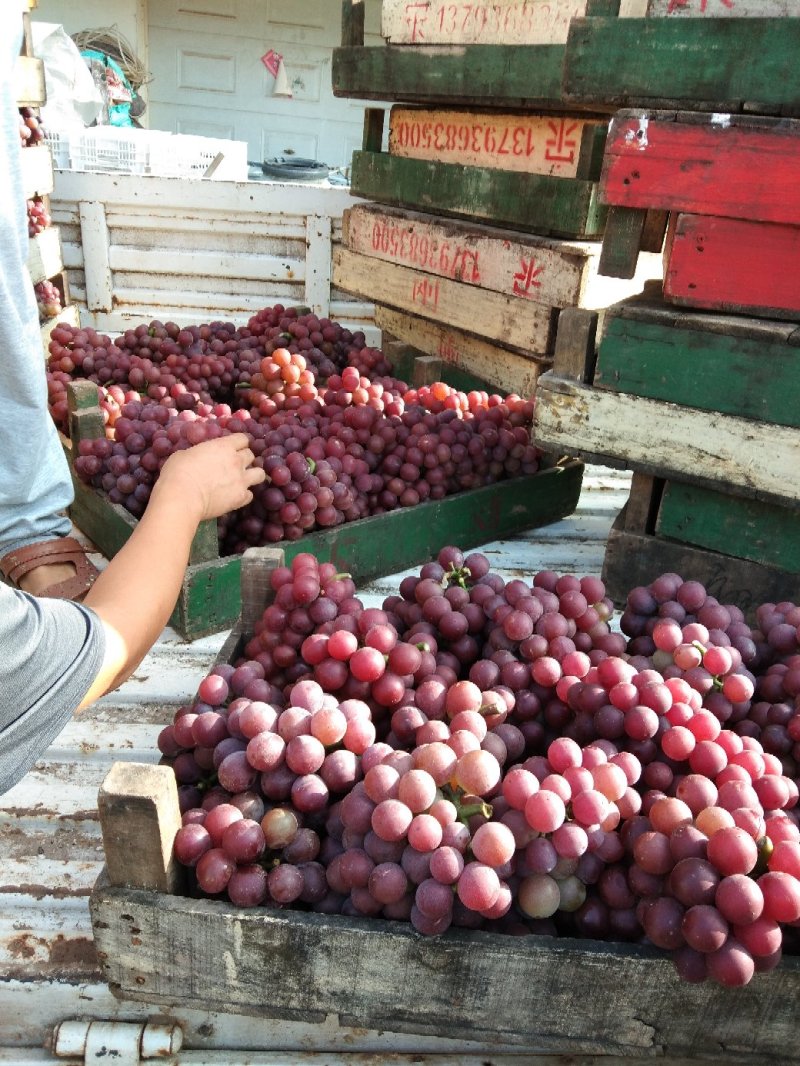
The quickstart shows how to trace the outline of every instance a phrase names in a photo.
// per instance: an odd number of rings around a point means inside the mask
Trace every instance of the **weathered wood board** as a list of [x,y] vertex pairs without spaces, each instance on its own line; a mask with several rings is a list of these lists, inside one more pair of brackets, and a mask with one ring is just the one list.
[[793,323],[682,311],[658,301],[631,300],[614,306],[605,316],[594,377],[595,387],[679,405],[791,427],[800,428],[800,405],[797,398],[800,385],[800,330]]
[[800,511],[743,498],[727,493],[670,480],[666,484],[661,501],[655,532],[659,535],[735,557],[775,567],[795,575],[795,584],[800,573]]
[[722,114],[711,115],[668,112],[622,112],[615,115],[610,124],[600,183],[600,196],[606,203],[632,208],[657,209],[800,225],[800,122]]
[[52,277],[63,270],[63,258],[59,231],[57,227],[50,226],[43,229],[40,233],[29,239],[27,264],[31,279],[34,284]]
[[564,69],[563,93],[565,102],[608,106],[673,106],[685,103],[695,109],[736,110],[746,109],[769,114],[791,114],[800,112],[800,67],[795,60],[800,46],[800,19],[737,18],[605,18],[575,19],[570,26]]
[[702,411],[625,394],[613,393],[561,378],[552,370],[538,380],[533,437],[538,446],[552,452],[573,454],[602,461],[607,459],[656,476],[672,476],[694,483],[729,488],[745,495],[783,504],[800,502],[800,481],[797,476],[800,435],[796,429],[762,423],[712,411]]
[[747,314],[800,319],[800,288],[796,282],[800,265],[800,226],[756,222],[699,215],[679,214],[665,252],[664,297],[680,305],[716,311],[735,311]]
[[343,220],[343,239],[347,247],[357,254],[423,270],[427,273],[553,307],[563,307],[580,303],[598,247],[596,243],[573,243],[559,242],[522,233],[373,204],[359,204],[347,210]]
[[800,594],[800,578],[782,570],[674,541],[663,537],[630,531],[625,528],[625,508],[613,524],[608,540],[601,573],[608,595],[622,608],[628,593],[635,586],[648,584],[663,573],[670,572],[678,573],[686,580],[697,580],[722,603],[735,603],[752,618],[752,613],[761,603],[788,600],[796,603]]
[[436,45],[497,44],[520,45],[556,44],[566,42],[570,19],[587,14],[587,0],[475,0],[471,2],[440,0],[382,0],[381,34],[390,44],[413,45]]
[[408,46],[367,47],[351,46],[334,49],[332,59],[332,83],[334,96],[366,100],[456,104],[466,106],[508,108],[549,108],[563,110],[561,84],[565,45],[542,45],[531,49],[510,45],[469,45],[461,47],[432,48]]
[[[439,937],[421,937],[404,923],[259,908],[238,909],[220,902],[110,886],[102,877],[95,885],[90,901],[95,943],[110,989],[120,998],[151,1003],[179,1002],[197,1010],[224,1008],[238,1014],[322,1022],[333,1013],[342,1025],[474,1040],[490,1040],[562,1054],[658,1055],[675,1053],[690,1058],[723,1055],[725,1062],[780,1062],[793,1047],[800,968],[794,959],[735,993],[714,984],[689,985],[679,980],[670,962],[648,947],[544,937],[506,937],[454,929]],[[586,992],[601,987],[602,996]]]
[[353,154],[350,192],[365,199],[513,227],[518,230],[530,230],[541,235],[580,238],[601,236],[607,211],[599,202],[596,183],[582,180],[526,174],[395,157],[385,153],[360,151]]
[[339,247],[333,254],[333,281],[337,287],[368,299],[469,331],[477,326],[484,337],[544,355],[551,350],[554,321],[553,310],[540,304],[516,299],[490,290],[468,287],[459,282],[381,260],[368,258]]
[[44,64],[41,59],[25,55],[19,55],[15,61],[12,79],[12,88],[17,105],[37,107],[46,102],[46,95]]
[[390,114],[389,153],[397,156],[528,173],[596,180],[599,176],[608,124],[575,116],[495,113],[484,111],[443,110],[393,107]]
[[48,195],[53,192],[54,184],[54,175],[51,151],[47,146],[40,146],[24,148],[20,154],[23,191],[26,199]]
[[770,17],[800,17],[800,0],[641,0],[646,6],[645,14],[650,17],[682,16],[692,18],[718,18],[722,17],[741,18]]
[[376,305],[375,314],[376,325],[385,332],[421,352],[441,359],[443,364],[470,374],[493,386],[502,393],[514,392],[522,396],[533,395],[539,375],[551,367],[551,358],[536,358],[495,345],[483,338],[443,325],[439,322]]

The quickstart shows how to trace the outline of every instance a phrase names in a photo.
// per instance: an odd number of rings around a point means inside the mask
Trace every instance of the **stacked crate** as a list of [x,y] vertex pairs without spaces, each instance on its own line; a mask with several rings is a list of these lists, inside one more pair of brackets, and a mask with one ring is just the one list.
[[800,113],[800,86],[791,56],[800,36],[800,4],[795,0],[712,3],[643,0],[633,18],[577,20],[571,27],[565,64],[565,93],[569,99],[626,104],[610,123],[600,184],[600,198],[610,209],[600,269],[623,277],[635,270],[645,220],[655,211],[669,214],[662,281],[641,298],[621,303],[606,314],[596,344],[591,320],[572,321],[572,339],[559,347],[570,352],[541,383],[535,430],[540,441],[628,466],[634,470],[630,500],[611,533],[603,571],[611,595],[620,603],[634,583],[645,584],[669,569],[703,582],[711,592],[746,607],[800,597],[799,470],[800,304],[795,278],[800,261],[800,122],[782,116]]
[[[603,306],[641,287],[639,279],[608,283],[598,292],[598,263],[606,212],[598,200],[598,182],[608,119],[592,109],[566,107],[560,90],[569,20],[586,12],[616,12],[620,0],[513,0],[502,5],[484,0],[472,4],[384,0],[381,17],[385,47],[363,48],[363,5],[344,0],[344,45],[333,54],[333,86],[335,95],[393,102],[386,139],[382,108],[367,112],[364,146],[352,159],[351,190],[371,203],[352,208],[343,225],[343,246],[335,253],[334,282],[376,303],[376,322],[385,332],[435,360],[433,372],[464,388],[465,374],[504,391],[531,394],[539,374],[551,366],[558,316],[566,306]],[[659,269],[643,261],[641,273]]]
[[[79,325],[77,308],[70,304],[67,276],[64,268],[59,228],[51,223],[29,239],[28,269],[34,286],[48,280],[59,294],[60,310],[46,316],[40,312],[43,344],[46,349],[52,329],[60,322]],[[18,107],[39,108],[46,102],[44,63],[34,56],[30,20],[30,9],[35,6],[34,0],[22,0],[23,40],[21,54],[17,59],[14,72],[15,94]],[[53,161],[50,147],[44,141],[33,146],[26,146],[21,153],[24,193],[26,200],[40,200],[49,214],[49,197],[53,190]]]

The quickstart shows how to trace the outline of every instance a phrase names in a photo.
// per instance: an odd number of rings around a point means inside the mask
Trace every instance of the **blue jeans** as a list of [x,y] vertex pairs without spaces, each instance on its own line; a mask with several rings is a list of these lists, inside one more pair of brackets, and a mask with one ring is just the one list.
[[64,511],[74,499],[69,470],[54,423],[48,412],[45,364],[36,301],[26,265],[28,250],[27,219],[20,164],[20,140],[18,130],[18,113],[11,82],[11,72],[21,44],[21,18],[0,18],[0,557],[19,547],[69,534],[71,524]]

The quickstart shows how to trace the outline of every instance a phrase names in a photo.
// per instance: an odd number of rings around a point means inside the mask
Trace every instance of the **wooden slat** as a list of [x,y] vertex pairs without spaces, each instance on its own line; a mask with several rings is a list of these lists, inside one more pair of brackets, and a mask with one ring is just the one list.
[[[628,307],[625,313],[612,312],[607,315],[594,378],[595,387],[699,409],[800,428],[800,407],[796,401],[800,374],[800,349],[788,343],[793,324],[681,312],[662,304],[654,309]],[[749,322],[760,324],[757,335],[746,334]]]
[[107,873],[111,884],[118,886],[135,885],[166,893],[178,892],[185,871],[173,857],[172,850],[175,834],[182,824],[175,777],[170,767],[120,762],[111,767],[98,794],[98,811],[100,817]]
[[479,322],[483,336],[543,355],[550,351],[553,315],[550,308],[487,290],[467,287],[460,283],[395,264],[365,257],[338,247],[333,255],[333,281],[337,287],[383,304],[465,330]]
[[627,279],[633,278],[636,273],[647,213],[645,210],[633,209],[614,205],[609,209],[603,239],[603,248],[597,272],[605,276]]
[[23,192],[26,199],[48,195],[53,192],[54,184],[54,177],[51,153],[48,147],[41,145],[36,147],[24,148],[20,154]]
[[666,485],[655,530],[659,535],[735,557],[779,568],[797,576],[800,572],[800,538],[798,532],[800,513],[796,510],[738,497],[732,494],[670,480]]
[[461,167],[428,161],[404,159],[380,153],[354,152],[350,186],[353,194],[367,199],[499,224],[525,230],[529,229],[541,235],[571,237],[593,237],[602,235],[607,209],[598,202],[596,183],[586,181],[500,171],[476,167]]
[[334,49],[332,60],[332,83],[334,96],[368,100],[458,104],[466,106],[509,108],[513,107],[562,106],[561,81],[565,49],[563,45],[536,46],[535,51],[517,46],[469,45],[462,47],[425,48],[396,46]]
[[[208,1011],[221,1004],[235,1013],[323,1022],[332,1013],[344,1024],[470,1040],[489,1040],[570,1055],[597,1053],[628,1055],[680,1053],[686,1059],[718,1055],[722,1046],[726,1063],[746,1062],[751,1055],[780,1054],[793,1038],[800,969],[793,959],[732,994],[715,984],[691,985],[679,980],[670,962],[651,947],[545,937],[500,937],[472,931],[450,929],[444,936],[422,938],[405,923],[259,908],[242,910],[219,902],[114,888],[99,880],[90,900],[95,938],[107,980],[123,997],[155,1004],[179,1001],[186,1007]],[[608,1004],[613,1004],[613,1026],[608,1026]],[[186,959],[191,959],[191,981],[186,976]],[[603,995],[589,995],[586,990],[600,987]]]
[[494,113],[485,111],[441,110],[393,107],[390,114],[389,153],[402,157],[531,173],[596,180],[599,176],[607,124],[571,116],[556,116]]
[[[594,18],[572,20],[569,33],[563,83],[564,99],[570,103],[593,103],[597,106],[635,106],[689,104],[698,109],[739,110],[745,105],[766,114],[791,114],[800,111],[800,68],[795,60],[800,46],[800,19],[751,18],[747,19]],[[745,63],[735,61],[744,54],[749,60]]]
[[686,580],[696,580],[723,603],[734,603],[750,616],[761,603],[788,601],[797,603],[800,596],[800,579],[782,570],[659,537],[626,530],[624,510],[615,521],[609,535],[601,572],[607,593],[619,607],[624,607],[627,593],[636,585],[647,585],[665,572],[676,572]]
[[796,319],[800,317],[800,292],[796,282],[800,260],[800,227],[697,215],[680,214],[677,218],[673,238],[665,260],[664,297],[681,305],[716,311],[733,311],[747,314]]
[[37,107],[45,103],[46,99],[44,65],[43,60],[22,54],[15,61],[14,65],[12,89],[17,105]]
[[391,44],[432,45],[452,44],[517,45],[554,44],[565,43],[570,20],[586,14],[588,0],[501,0],[474,0],[470,3],[441,0],[428,0],[424,3],[411,3],[407,0],[383,0],[381,33]]
[[33,237],[29,238],[27,266],[34,284],[51,278],[62,271],[64,266],[59,231],[57,227],[49,226]]
[[602,201],[628,208],[650,208],[785,223],[800,224],[800,121],[756,120],[727,115],[702,115],[689,122],[671,112],[655,112],[648,114],[622,112],[611,119],[600,185]]
[[539,375],[550,367],[552,361],[536,359],[510,351],[476,336],[445,326],[440,323],[376,305],[375,314],[376,324],[384,331],[420,351],[441,359],[445,366],[457,368],[493,385],[504,394],[512,392],[525,396],[533,395]]
[[423,270],[428,273],[554,307],[573,306],[581,301],[597,245],[558,242],[521,233],[372,204],[356,205],[347,212],[344,239],[348,248],[357,254]]
[[654,532],[664,485],[663,479],[654,478],[639,471],[634,471],[631,480],[630,494],[624,509],[624,527],[626,531],[644,534],[650,534]]
[[646,11],[641,12],[651,17],[681,16],[691,18],[717,18],[796,17],[800,16],[800,0],[645,0]]
[[797,477],[799,439],[797,430],[716,413],[689,409],[628,395],[611,393],[562,379],[549,373],[539,378],[534,423],[534,439],[541,448],[594,458],[602,456],[657,476],[671,475],[693,483],[728,486],[743,494],[783,504],[800,502],[800,483]]

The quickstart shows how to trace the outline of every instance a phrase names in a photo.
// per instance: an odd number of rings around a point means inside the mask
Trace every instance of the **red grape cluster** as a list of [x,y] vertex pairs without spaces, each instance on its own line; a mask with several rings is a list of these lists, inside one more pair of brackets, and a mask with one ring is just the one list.
[[45,321],[49,318],[55,317],[63,310],[61,292],[50,279],[35,284],[34,289],[41,322]]
[[38,109],[27,106],[19,107],[19,134],[22,147],[32,147],[41,144],[45,137],[45,132],[41,124]]
[[51,224],[51,217],[43,200],[39,197],[26,200],[28,223],[28,233],[29,239],[40,233]]
[[317,378],[326,379],[332,374],[348,365],[348,357],[367,347],[364,335],[360,330],[354,333],[336,322],[278,304],[259,312],[248,321],[247,333],[260,340],[267,356],[279,348],[286,348],[292,353],[300,353]]
[[[760,631],[733,630],[746,655],[701,623],[663,613],[651,630],[653,649],[649,657],[609,626],[611,607],[600,579],[540,572],[530,581],[493,574],[485,556],[447,547],[385,599],[382,608],[364,608],[349,578],[305,552],[272,574],[273,597],[237,663],[217,667],[159,738],[159,748],[175,769],[184,815],[175,850],[200,894],[226,895],[235,905],[300,906],[320,911],[408,920],[421,934],[440,934],[452,924],[514,934],[572,935],[647,943],[669,952],[681,977],[738,986],[778,964],[782,951],[796,949],[800,915],[800,837],[796,764],[769,751],[748,726],[761,688],[791,709],[783,729],[800,736],[800,661],[787,628],[772,638],[770,659],[753,674],[743,660],[780,624],[800,634],[794,605],[764,605]],[[706,591],[667,574],[655,588],[672,602],[709,606]],[[728,619],[706,613],[707,622],[745,625],[727,605]]]

